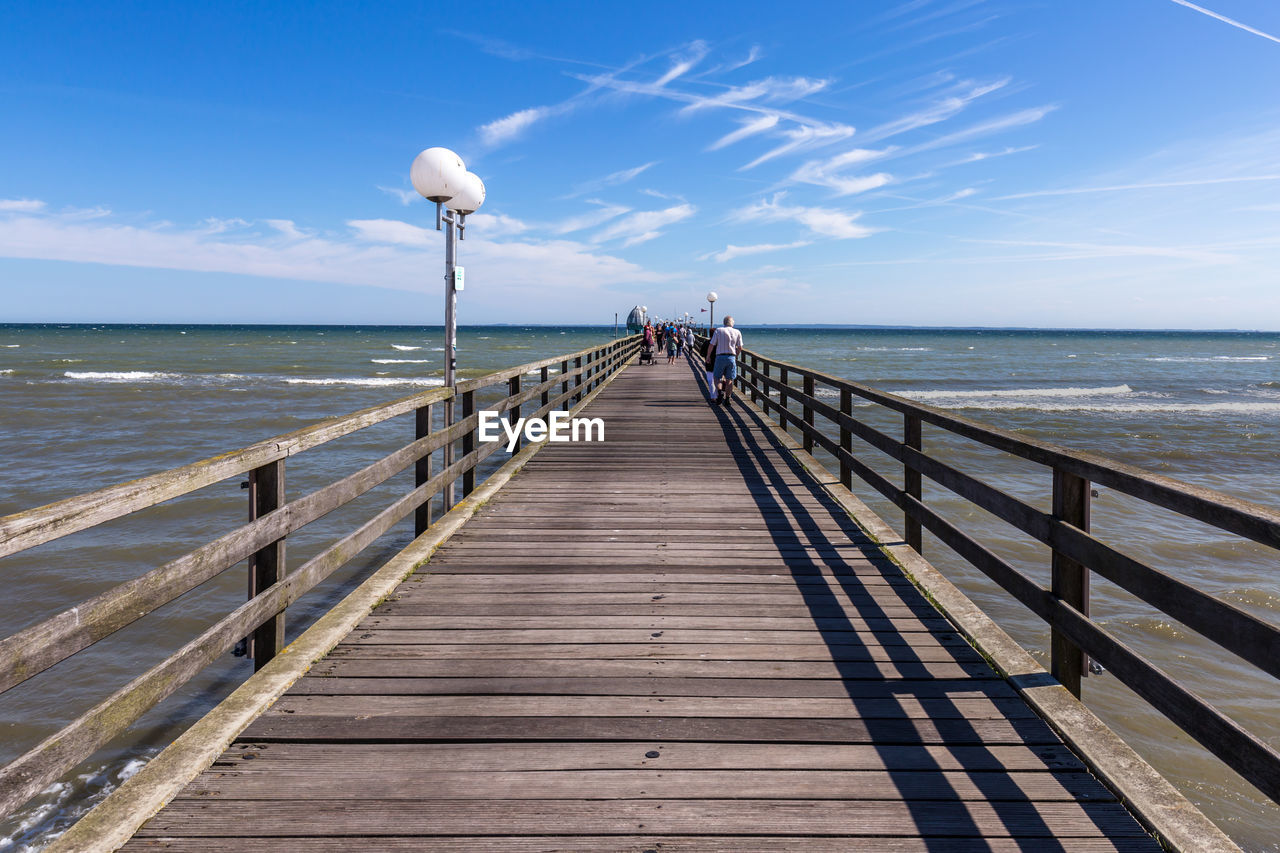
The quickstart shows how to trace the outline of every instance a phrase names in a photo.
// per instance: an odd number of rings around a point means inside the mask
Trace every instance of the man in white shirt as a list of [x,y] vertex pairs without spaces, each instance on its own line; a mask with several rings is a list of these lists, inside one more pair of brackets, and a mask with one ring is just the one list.
[[724,316],[724,326],[716,329],[709,342],[708,348],[715,353],[713,376],[715,397],[712,403],[728,407],[731,400],[733,385],[737,377],[736,359],[742,348],[742,334],[734,328],[733,316]]

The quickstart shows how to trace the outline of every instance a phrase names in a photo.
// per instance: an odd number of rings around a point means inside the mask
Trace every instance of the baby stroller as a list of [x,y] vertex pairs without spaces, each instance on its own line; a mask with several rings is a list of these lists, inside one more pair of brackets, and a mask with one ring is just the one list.
[[655,353],[655,345],[642,342],[640,351],[639,364],[656,364]]

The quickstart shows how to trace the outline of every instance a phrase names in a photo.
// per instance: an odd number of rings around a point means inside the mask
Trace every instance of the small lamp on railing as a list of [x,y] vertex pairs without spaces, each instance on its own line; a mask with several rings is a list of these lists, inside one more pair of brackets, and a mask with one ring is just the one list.
[[708,330],[706,330],[709,338],[714,327],[714,305],[718,298],[718,294],[712,290],[706,296],[709,306]]

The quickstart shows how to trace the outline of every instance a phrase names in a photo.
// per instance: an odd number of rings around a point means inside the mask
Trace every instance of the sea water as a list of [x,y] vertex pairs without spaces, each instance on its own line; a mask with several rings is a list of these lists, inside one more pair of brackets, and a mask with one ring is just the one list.
[[[443,384],[443,332],[426,327],[9,326],[0,329],[0,516],[222,453],[313,423]],[[770,357],[860,382],[1041,440],[1091,452],[1274,507],[1280,506],[1280,335],[1258,333],[1118,332],[745,328],[746,346]],[[247,500],[235,479],[154,509],[1,561],[0,637],[13,633],[243,524]],[[164,657],[244,599],[244,572],[233,571],[0,698],[0,761],[10,760]],[[1099,537],[1176,576],[1274,623],[1280,622],[1280,583],[1277,553],[1102,488],[1093,503],[1093,529]],[[1248,850],[1279,850],[1280,811],[1106,674],[1085,679],[1084,700]],[[38,849],[227,693],[252,670],[247,660],[227,656],[0,828],[0,850]],[[1269,743],[1280,744],[1276,683],[1271,679],[1095,576],[1091,606],[1096,619]],[[581,349],[611,340],[613,327],[493,327],[460,329],[458,364],[464,378]],[[288,462],[287,493],[299,497],[405,443],[413,422],[402,417]],[[1038,506],[1048,508],[1050,476],[1044,468],[956,439],[925,425],[925,445],[952,464]],[[1040,621],[926,534],[925,555],[1046,665],[1047,632]],[[1019,568],[1047,584],[1048,549],[926,481],[925,499]],[[409,539],[399,529],[288,611],[291,637]],[[351,528],[355,506],[289,538],[292,565]],[[855,412],[888,434],[901,434],[901,416],[861,404]],[[902,514],[866,486],[854,489],[897,528]],[[898,481],[901,468],[866,447],[858,456]],[[372,503],[404,486],[403,476],[368,497]]]

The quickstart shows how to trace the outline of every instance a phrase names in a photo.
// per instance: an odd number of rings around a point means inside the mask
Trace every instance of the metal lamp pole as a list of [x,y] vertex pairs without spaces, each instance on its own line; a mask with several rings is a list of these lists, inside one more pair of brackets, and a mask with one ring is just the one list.
[[712,291],[707,294],[707,298],[709,305],[708,314],[709,312],[708,325],[708,338],[711,335],[714,324],[714,303],[718,300],[718,296],[716,292]]
[[[456,388],[456,314],[457,292],[464,288],[463,270],[456,263],[458,241],[464,238],[466,216],[480,207],[485,200],[485,187],[480,178],[467,170],[461,158],[449,149],[436,147],[424,150],[414,160],[411,169],[411,181],[420,195],[436,204],[436,231],[445,226],[445,351],[444,384],[450,388]],[[453,424],[455,403],[452,397],[444,403],[444,422],[446,426]],[[454,504],[454,484],[451,480],[444,489],[445,511]],[[453,462],[453,446],[450,442],[443,447],[443,467],[448,468]]]

